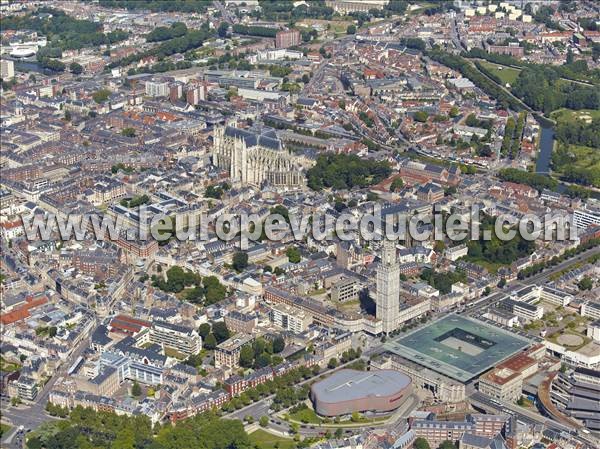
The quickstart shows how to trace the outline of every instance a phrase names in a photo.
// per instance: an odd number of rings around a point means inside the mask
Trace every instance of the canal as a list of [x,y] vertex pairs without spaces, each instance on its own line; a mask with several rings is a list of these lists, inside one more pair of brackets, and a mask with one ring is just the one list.
[[536,173],[549,175],[553,149],[554,145],[554,131],[552,127],[540,125],[541,127],[541,132],[539,150],[536,165]]

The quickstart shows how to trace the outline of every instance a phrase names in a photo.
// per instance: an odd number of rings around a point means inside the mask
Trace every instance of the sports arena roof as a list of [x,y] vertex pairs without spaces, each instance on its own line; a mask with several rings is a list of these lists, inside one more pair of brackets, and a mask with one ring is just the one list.
[[390,396],[406,388],[411,382],[409,377],[398,371],[390,370],[356,371],[358,370],[343,369],[334,373],[327,378],[314,384],[312,387],[313,394],[317,395],[320,401],[328,403],[357,400],[371,396],[380,397]]

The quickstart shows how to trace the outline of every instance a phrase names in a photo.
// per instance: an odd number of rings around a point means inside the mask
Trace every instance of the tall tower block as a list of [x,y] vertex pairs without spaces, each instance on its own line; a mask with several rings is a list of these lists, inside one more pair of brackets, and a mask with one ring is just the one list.
[[376,299],[376,318],[381,319],[383,332],[388,334],[396,329],[398,321],[400,301],[400,269],[397,260],[395,242],[386,239],[383,243],[381,258],[381,262],[376,272],[376,284],[377,288]]

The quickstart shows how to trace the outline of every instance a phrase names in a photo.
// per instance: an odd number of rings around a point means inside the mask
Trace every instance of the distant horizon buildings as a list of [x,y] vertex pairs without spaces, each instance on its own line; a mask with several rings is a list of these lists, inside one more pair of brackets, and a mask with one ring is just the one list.
[[372,9],[381,9],[388,5],[390,0],[326,0],[326,6],[333,8],[335,12],[341,13],[362,12],[367,12]]

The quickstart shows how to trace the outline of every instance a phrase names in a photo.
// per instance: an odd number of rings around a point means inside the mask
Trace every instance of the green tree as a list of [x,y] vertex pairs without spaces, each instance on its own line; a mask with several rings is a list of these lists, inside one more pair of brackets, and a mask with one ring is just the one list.
[[210,334],[211,328],[210,324],[208,323],[204,323],[199,326],[198,331],[199,335],[201,336],[204,341],[209,334]]
[[288,258],[290,263],[298,264],[301,260],[301,254],[299,249],[295,247],[289,247],[286,251],[286,255]]
[[72,62],[69,67],[69,69],[73,74],[78,75],[82,73],[84,69],[83,68],[80,64],[76,62]]
[[265,428],[268,426],[269,422],[269,418],[266,416],[261,416],[261,417],[259,420],[259,425],[264,428]]
[[135,380],[132,386],[131,391],[132,396],[137,397],[138,397],[141,395],[142,391],[140,386],[138,382],[136,381]]
[[390,192],[395,192],[400,190],[403,188],[404,184],[403,180],[399,177],[396,177],[392,182],[390,186]]
[[240,353],[240,357],[239,362],[240,366],[247,368],[251,367],[253,365],[254,359],[254,352],[251,345],[247,344],[242,347]]
[[414,449],[431,449],[428,442],[425,438],[421,437],[419,437],[414,441],[413,445]]
[[224,21],[220,23],[217,29],[217,33],[219,36],[219,37],[223,38],[227,36],[229,29],[229,24],[226,22]]
[[226,325],[223,321],[215,322],[212,328],[212,331],[218,343],[219,342],[220,343],[226,340],[230,337],[230,333]]
[[136,136],[136,132],[135,128],[130,127],[126,127],[121,130],[121,134],[126,137],[130,137],[131,138]]
[[248,256],[247,252],[239,251],[234,254],[233,258],[232,265],[235,270],[239,272],[243,271],[248,265]]
[[330,369],[332,369],[336,368],[339,364],[338,360],[335,358],[331,358],[328,363],[327,367]]
[[334,436],[336,439],[340,439],[343,435],[343,429],[339,427],[335,429]]
[[277,336],[273,341],[273,352],[277,354],[282,352],[283,351],[285,347],[285,343],[284,339],[280,336]]
[[426,122],[428,118],[428,113],[424,111],[418,111],[414,113],[414,120],[420,122]]
[[584,290],[591,290],[593,287],[593,283],[592,279],[588,276],[584,276],[579,282],[578,285],[579,289],[583,291]]
[[351,24],[347,26],[346,32],[348,35],[352,35],[356,34],[356,26],[353,24]]
[[447,440],[445,440],[439,445],[438,449],[456,449],[456,447],[453,441]]
[[217,341],[213,333],[210,333],[204,340],[203,344],[204,348],[211,350],[216,348],[217,344]]
[[99,104],[103,103],[107,101],[111,93],[111,91],[107,89],[100,89],[92,94],[92,97],[95,102]]

